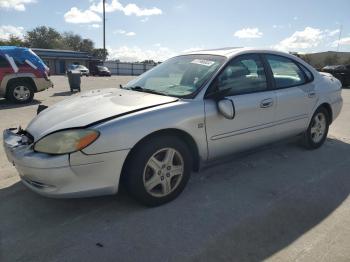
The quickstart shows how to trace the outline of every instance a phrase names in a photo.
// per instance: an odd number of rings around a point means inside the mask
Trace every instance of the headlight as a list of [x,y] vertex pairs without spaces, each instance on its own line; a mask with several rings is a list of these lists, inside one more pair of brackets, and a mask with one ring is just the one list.
[[71,130],[66,130],[53,133],[44,137],[34,144],[34,151],[50,154],[66,154],[75,152],[83,149],[95,141],[99,136],[99,132],[95,130],[87,129],[73,129]]

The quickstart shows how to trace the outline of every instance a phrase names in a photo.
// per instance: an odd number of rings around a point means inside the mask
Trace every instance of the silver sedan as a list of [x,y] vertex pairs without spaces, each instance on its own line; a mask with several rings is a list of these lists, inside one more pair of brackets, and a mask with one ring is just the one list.
[[199,51],[169,59],[121,88],[90,91],[56,104],[39,113],[24,130],[4,130],[4,147],[9,160],[17,169],[23,183],[38,194],[55,197],[81,197],[116,193],[121,181],[134,198],[147,205],[160,205],[177,197],[185,187],[192,171],[198,171],[200,167],[213,160],[240,151],[245,150],[288,137],[299,135],[308,149],[316,149],[324,143],[330,123],[339,115],[342,106],[341,83],[329,74],[322,74],[300,59],[291,55],[274,51],[240,48]]

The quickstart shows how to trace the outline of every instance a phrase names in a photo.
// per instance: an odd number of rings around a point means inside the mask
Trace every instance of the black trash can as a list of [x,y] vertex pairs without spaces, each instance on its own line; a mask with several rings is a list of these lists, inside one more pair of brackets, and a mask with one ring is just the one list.
[[72,70],[70,71],[67,72],[67,73],[70,89],[71,93],[72,92],[75,90],[77,90],[79,93],[81,90],[81,76],[80,71]]

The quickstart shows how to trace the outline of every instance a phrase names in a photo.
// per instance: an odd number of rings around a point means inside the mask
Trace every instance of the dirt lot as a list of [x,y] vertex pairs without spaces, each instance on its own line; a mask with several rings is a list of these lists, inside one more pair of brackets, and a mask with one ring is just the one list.
[[[6,160],[2,147],[0,147],[0,261],[194,261],[260,261],[264,259],[271,261],[350,261],[350,89],[343,90],[344,106],[341,115],[332,125],[328,139],[323,147],[315,151],[307,151],[300,147],[295,139],[271,145],[255,151],[230,158],[193,175],[187,188],[176,201],[157,208],[146,208],[137,204],[122,191],[116,196],[81,199],[58,200],[41,197],[25,188],[19,181],[16,171]],[[52,77],[56,87],[36,95],[36,100],[32,105],[16,106],[8,104],[5,100],[0,100],[0,131],[8,127],[25,126],[34,117],[38,103],[50,105],[69,96],[67,79],[63,77]],[[132,77],[92,78],[83,78],[83,90],[118,86],[127,82]]]

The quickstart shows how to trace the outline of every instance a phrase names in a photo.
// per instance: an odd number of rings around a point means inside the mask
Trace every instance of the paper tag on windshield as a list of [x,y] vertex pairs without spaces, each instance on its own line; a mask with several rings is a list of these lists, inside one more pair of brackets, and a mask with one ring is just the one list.
[[214,61],[206,60],[198,59],[193,60],[191,63],[196,64],[207,66],[208,66],[208,67],[213,65],[215,63]]

